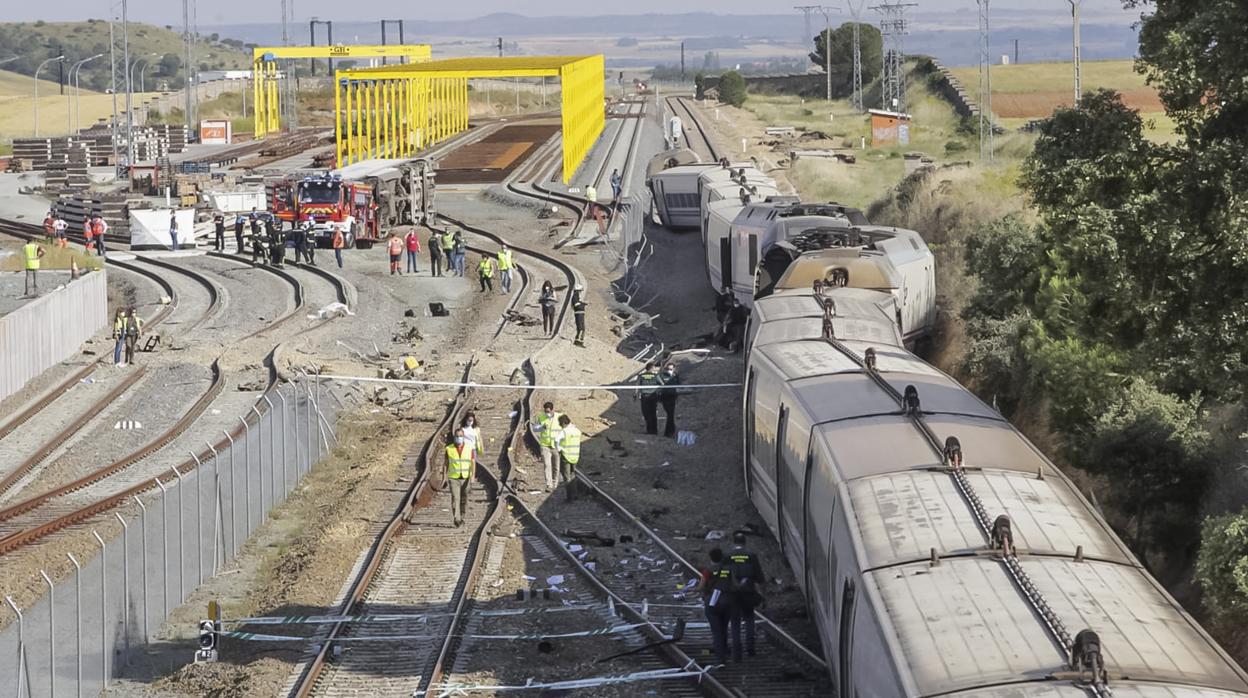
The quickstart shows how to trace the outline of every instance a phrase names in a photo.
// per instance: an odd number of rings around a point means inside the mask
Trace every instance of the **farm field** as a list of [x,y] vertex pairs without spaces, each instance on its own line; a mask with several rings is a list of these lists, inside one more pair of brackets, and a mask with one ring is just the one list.
[[[30,137],[34,135],[34,80],[29,77],[6,71],[0,71],[0,142],[8,142],[15,138]],[[41,136],[63,136],[70,131],[69,116],[71,109],[70,89],[66,87],[66,95],[59,94],[59,83],[41,79],[39,83],[39,120]],[[85,127],[112,114],[112,95],[82,89],[80,101],[80,126]],[[156,93],[133,95],[136,101],[157,97]],[[124,104],[124,97],[119,97],[119,108]]]
[[[1066,62],[993,65],[992,72],[992,88],[993,110],[1002,126],[1017,129],[1030,121],[1047,117],[1058,107],[1069,107],[1073,102],[1073,64]],[[1107,88],[1120,92],[1126,104],[1138,110],[1151,125],[1150,132],[1154,140],[1174,140],[1173,122],[1165,116],[1161,102],[1155,90],[1146,84],[1144,76],[1136,72],[1132,60],[1086,61],[1082,64],[1082,84],[1084,90]],[[978,68],[972,66],[949,69],[973,95],[978,87]]]

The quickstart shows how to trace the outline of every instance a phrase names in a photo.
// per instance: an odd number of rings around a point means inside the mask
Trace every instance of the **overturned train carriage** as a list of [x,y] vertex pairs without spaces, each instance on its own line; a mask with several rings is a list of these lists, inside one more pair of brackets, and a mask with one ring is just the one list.
[[826,287],[816,291],[785,290],[759,302],[752,327],[744,401],[744,473],[750,498],[776,536],[804,591],[841,697],[946,696],[961,698],[1057,698],[1112,695],[1118,698],[1225,698],[1248,695],[1248,677],[1141,566],[1069,480],[1000,415],[946,375],[899,347],[884,318],[895,296],[868,290]]

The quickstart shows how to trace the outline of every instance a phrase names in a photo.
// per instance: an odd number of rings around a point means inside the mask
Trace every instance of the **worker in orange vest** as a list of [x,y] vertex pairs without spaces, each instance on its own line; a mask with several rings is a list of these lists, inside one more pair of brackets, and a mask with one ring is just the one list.
[[99,214],[95,214],[93,221],[93,229],[95,240],[97,247],[97,252],[99,256],[105,256],[105,244],[104,240],[108,225]]
[[341,229],[335,229],[333,235],[331,244],[334,252],[338,268],[343,268],[343,261],[342,252],[345,247],[345,240],[344,235]]
[[85,242],[85,249],[88,254],[92,252],[94,248],[94,232],[93,219],[89,216],[84,216],[83,223],[83,234]]
[[53,242],[54,234],[54,226],[55,216],[53,212],[49,212],[43,222],[43,226],[46,239],[49,244]]

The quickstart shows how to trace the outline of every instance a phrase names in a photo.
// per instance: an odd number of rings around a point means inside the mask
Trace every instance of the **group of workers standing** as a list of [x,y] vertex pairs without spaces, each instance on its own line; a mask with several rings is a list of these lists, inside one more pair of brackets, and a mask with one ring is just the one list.
[[674,364],[669,362],[660,371],[656,362],[648,362],[642,372],[637,375],[636,382],[641,388],[635,392],[640,401],[647,434],[657,435],[657,407],[662,404],[665,414],[665,423],[664,434],[667,438],[676,436],[677,431],[675,419],[677,396],[680,379],[676,372]]
[[[317,237],[312,221],[308,220],[296,225],[290,232],[283,230],[281,221],[270,215],[259,213],[254,207],[250,215],[238,214],[234,222],[234,232],[238,253],[242,254],[245,247],[245,230],[250,229],[252,264],[268,263],[274,266],[282,266],[285,262],[287,242],[292,243],[296,263],[301,262],[316,266],[315,253],[317,245]],[[224,252],[225,217],[219,212],[214,216],[215,236],[214,250]],[[343,267],[342,250],[345,246],[344,233],[337,229],[333,231],[332,243],[338,268]]]
[[[745,547],[746,535],[741,530],[733,533],[733,545],[726,554],[721,548],[713,548],[709,554],[710,564],[702,570],[697,589],[702,596],[705,614],[711,630],[713,650],[719,663],[727,663],[729,654],[729,632],[731,628],[731,653],[733,661],[740,662],[743,654],[753,657],[756,652],[755,611],[763,599],[762,593],[767,579],[759,558]],[[744,644],[741,638],[744,628]]]
[[[530,427],[539,445],[545,469],[546,492],[554,491],[561,479],[566,486],[566,496],[569,501],[576,497],[572,488],[576,478],[576,466],[580,459],[581,433],[568,416],[555,411],[553,403],[545,402],[542,412]],[[451,500],[452,526],[459,527],[463,525],[471,485],[477,462],[484,454],[486,442],[475,412],[468,411],[459,425],[450,433],[445,447],[446,473]]]

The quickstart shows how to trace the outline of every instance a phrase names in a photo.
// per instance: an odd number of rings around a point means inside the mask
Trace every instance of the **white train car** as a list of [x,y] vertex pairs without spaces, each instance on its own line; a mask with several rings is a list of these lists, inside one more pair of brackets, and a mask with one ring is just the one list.
[[748,361],[744,402],[744,475],[749,496],[775,535],[806,596],[840,698],[944,696],[952,698],[1068,698],[1112,695],[1118,698],[1227,698],[1248,696],[1248,677],[1150,576],[1067,478],[1001,416],[949,377],[903,349],[881,342],[869,326],[867,337],[854,336],[849,323],[834,331],[838,339],[823,338],[823,323],[812,337],[786,329],[787,339],[772,341],[772,325],[797,319],[832,300],[838,310],[870,290],[832,288],[799,303],[796,291],[782,291],[761,302]]
[[821,337],[825,330],[825,318],[830,320],[834,336],[862,338],[877,346],[902,347],[904,342],[897,319],[899,311],[895,298],[890,294],[867,289],[849,288],[838,288],[831,308],[809,288],[801,289],[782,289],[773,294],[756,300],[747,326],[745,348],[748,354],[750,349],[788,341]]
[[708,214],[713,204],[720,201],[735,202],[736,206],[743,207],[751,202],[776,201],[783,200],[775,180],[748,164],[733,163],[706,170],[698,177],[699,204],[702,215],[702,228],[704,249],[712,244],[708,237],[707,225],[709,220]]
[[699,228],[702,220],[699,188],[698,184],[699,176],[705,171],[720,167],[715,164],[705,164],[698,163],[678,165],[657,171],[648,178],[648,185],[651,191],[653,204],[662,225],[672,230],[690,230]]

